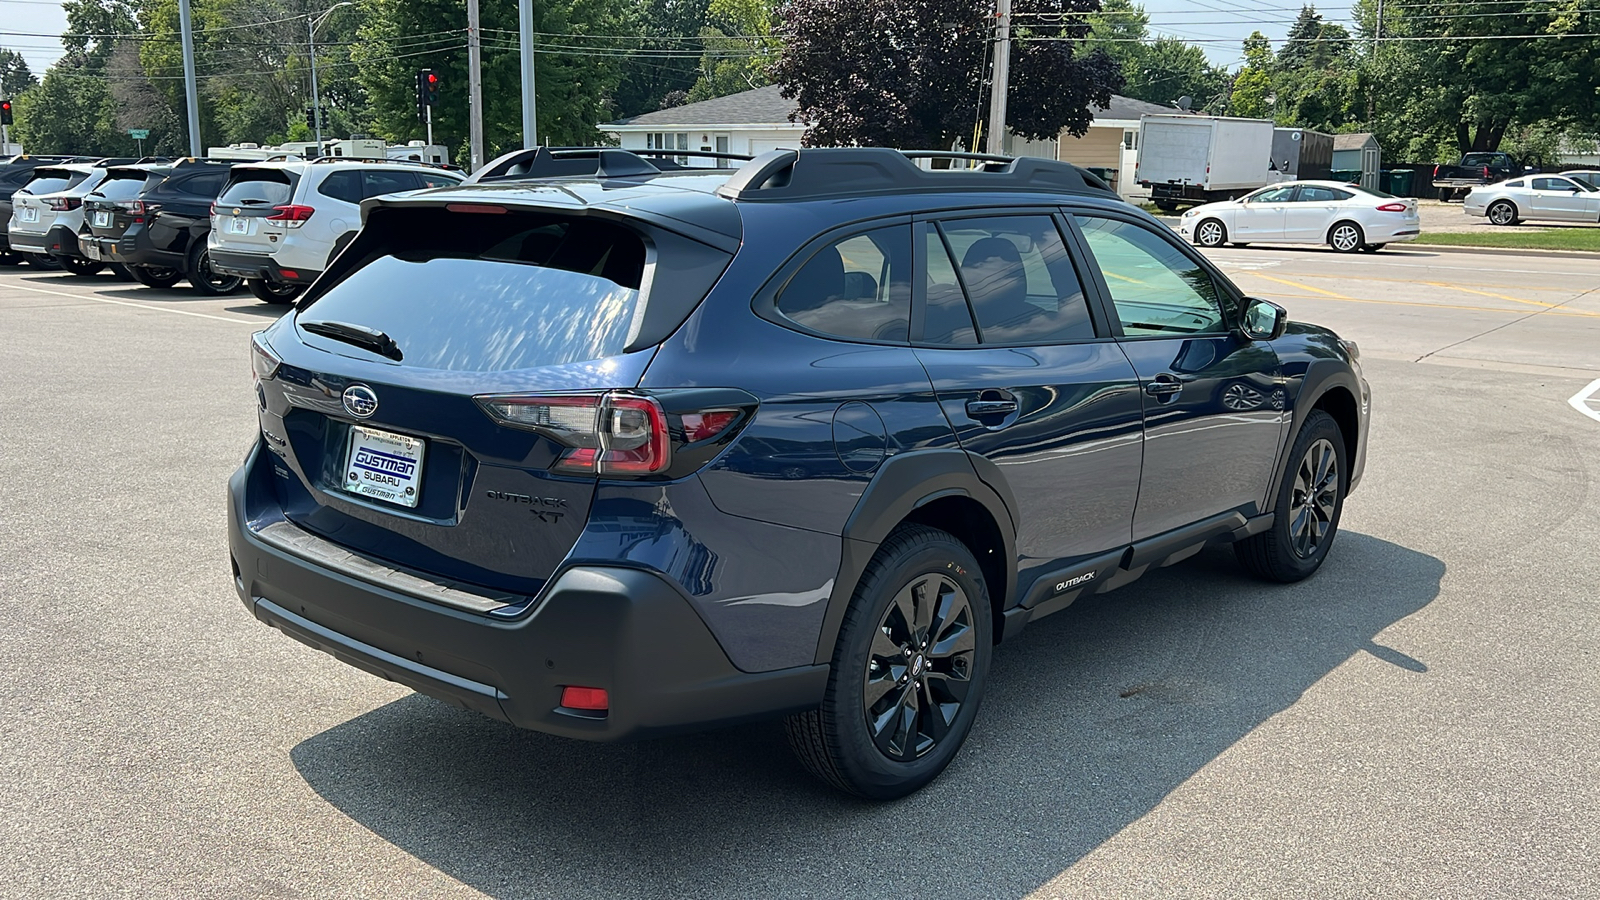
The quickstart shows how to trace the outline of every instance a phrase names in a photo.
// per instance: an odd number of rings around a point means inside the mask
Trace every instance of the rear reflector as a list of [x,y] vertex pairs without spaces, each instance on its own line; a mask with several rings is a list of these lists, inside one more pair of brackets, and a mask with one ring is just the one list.
[[280,268],[279,272],[283,278],[293,280],[299,280],[301,276],[297,270],[284,269]]
[[562,692],[560,705],[568,709],[592,711],[608,711],[609,705],[607,689],[577,686],[564,686]]
[[709,410],[696,413],[686,413],[681,416],[686,442],[693,443],[711,438],[721,432],[739,416],[739,410]]

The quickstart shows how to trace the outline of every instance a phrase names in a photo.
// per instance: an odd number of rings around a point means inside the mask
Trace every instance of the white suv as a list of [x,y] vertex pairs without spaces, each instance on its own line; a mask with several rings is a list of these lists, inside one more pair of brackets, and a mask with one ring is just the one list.
[[212,270],[243,277],[252,294],[268,303],[291,303],[339,253],[361,227],[360,201],[380,195],[458,184],[465,175],[418,163],[369,161],[330,157],[311,160],[286,160],[235,166],[213,209],[208,243]]
[[83,199],[105,177],[106,168],[92,164],[60,164],[34,168],[31,180],[13,196],[13,214],[8,224],[10,246],[44,268],[53,268],[63,264],[72,274],[89,275],[101,270],[103,264],[85,257],[80,248],[78,234],[83,225]]

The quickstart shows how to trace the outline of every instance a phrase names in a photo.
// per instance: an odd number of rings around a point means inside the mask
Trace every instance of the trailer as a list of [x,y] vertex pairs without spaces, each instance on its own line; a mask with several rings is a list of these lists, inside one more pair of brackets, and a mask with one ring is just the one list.
[[1136,170],[1136,182],[1150,190],[1153,202],[1160,208],[1170,211],[1182,206],[1236,198],[1275,179],[1269,177],[1274,129],[1271,120],[1173,114],[1142,116]]
[[1277,173],[1277,178],[1282,181],[1305,180],[1329,180],[1332,169],[1334,137],[1330,135],[1305,129],[1279,127],[1274,130],[1269,171]]

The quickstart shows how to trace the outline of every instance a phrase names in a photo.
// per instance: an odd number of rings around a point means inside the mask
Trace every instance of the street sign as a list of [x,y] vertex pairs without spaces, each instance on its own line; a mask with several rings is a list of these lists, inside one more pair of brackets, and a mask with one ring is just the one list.
[[129,129],[128,132],[130,136],[136,140],[148,139],[150,133],[150,129]]

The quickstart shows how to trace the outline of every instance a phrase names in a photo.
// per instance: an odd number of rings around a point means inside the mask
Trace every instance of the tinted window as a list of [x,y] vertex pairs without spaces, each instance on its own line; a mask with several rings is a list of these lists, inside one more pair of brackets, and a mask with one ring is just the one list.
[[1114,306],[1125,333],[1130,336],[1225,332],[1226,328],[1214,282],[1202,267],[1166,240],[1142,226],[1121,221],[1081,215],[1076,217],[1110,292]]
[[976,345],[977,337],[967,300],[944,242],[937,228],[930,226],[926,229],[926,283],[922,340],[929,343],[952,345]]
[[383,330],[398,344],[407,366],[447,370],[492,371],[564,364],[616,355],[624,349],[637,317],[646,250],[642,239],[629,229],[611,223],[536,216],[480,216],[451,236],[448,255],[428,249],[405,250],[371,259],[297,312],[298,321],[334,320]]
[[1557,178],[1534,178],[1533,183],[1533,189],[1545,191],[1565,191],[1569,192],[1577,189],[1577,185],[1565,179]]
[[361,173],[355,170],[344,170],[330,173],[317,188],[319,194],[350,203],[358,203],[363,199]]
[[141,193],[147,183],[144,173],[140,173],[135,177],[106,178],[91,194],[92,197],[118,200],[135,198]]
[[1298,201],[1311,203],[1328,202],[1350,199],[1353,195],[1347,191],[1322,186],[1306,185],[1301,187]]
[[418,186],[411,173],[375,170],[369,170],[362,173],[364,181],[363,188],[363,197],[372,197],[405,191],[415,190]]
[[1293,198],[1295,189],[1293,185],[1285,187],[1271,188],[1256,193],[1247,198],[1248,202],[1259,203],[1279,203],[1290,202]]
[[1525,184],[1524,180],[1518,179],[1518,180],[1506,182],[1505,186],[1515,188],[1523,188]]
[[287,204],[291,201],[294,181],[288,172],[274,169],[235,169],[231,176],[227,186],[217,200],[219,205],[273,206]]
[[957,263],[960,279],[977,321],[980,341],[986,344],[1047,343],[1091,339],[1095,337],[1084,294],[1053,219],[1048,216],[1017,216],[946,221],[940,227]]
[[1475,166],[1504,166],[1509,165],[1509,158],[1503,154],[1484,153],[1466,154],[1462,159],[1461,165],[1466,167]]
[[792,321],[816,331],[845,338],[904,342],[908,335],[910,288],[911,226],[899,225],[846,238],[818,251],[790,280],[778,297],[777,310]]
[[25,185],[24,189],[36,196],[64,191],[81,183],[88,177],[86,173],[65,171],[57,169],[43,170],[35,170],[32,180]]
[[459,184],[461,179],[440,173],[426,172],[418,172],[413,175],[423,188],[447,187]]
[[1355,191],[1372,196],[1385,199],[1394,199],[1395,195],[1379,190],[1358,185],[1348,185],[1350,190]]
[[196,196],[215,198],[220,192],[228,177],[228,173],[224,171],[202,173],[188,178],[181,183],[167,185],[168,190],[179,191]]

